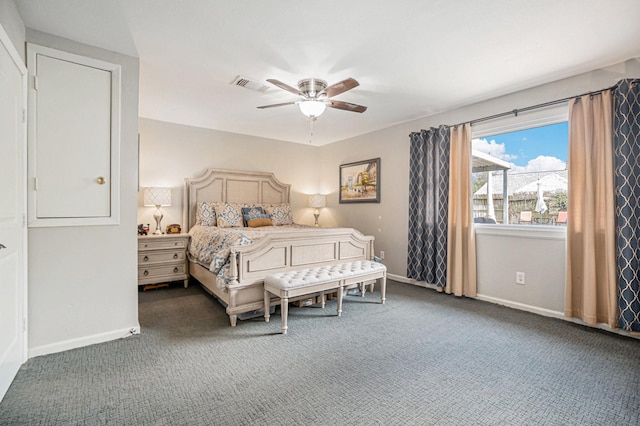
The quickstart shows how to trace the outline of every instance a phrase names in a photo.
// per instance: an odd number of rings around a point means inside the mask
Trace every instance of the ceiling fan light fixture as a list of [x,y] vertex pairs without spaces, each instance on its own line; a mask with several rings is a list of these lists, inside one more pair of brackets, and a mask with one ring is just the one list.
[[318,117],[325,111],[326,107],[325,102],[316,100],[306,100],[299,102],[298,106],[303,114],[308,117]]

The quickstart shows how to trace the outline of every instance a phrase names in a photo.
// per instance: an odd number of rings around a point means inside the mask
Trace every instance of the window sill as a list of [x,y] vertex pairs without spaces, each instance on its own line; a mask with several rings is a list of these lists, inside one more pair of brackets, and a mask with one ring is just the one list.
[[566,226],[536,225],[512,225],[490,224],[474,224],[474,230],[476,235],[489,235],[516,238],[541,239],[566,240]]

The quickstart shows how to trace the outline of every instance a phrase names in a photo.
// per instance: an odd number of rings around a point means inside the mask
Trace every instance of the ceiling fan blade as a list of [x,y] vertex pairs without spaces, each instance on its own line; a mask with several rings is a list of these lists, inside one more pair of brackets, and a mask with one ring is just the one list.
[[256,108],[261,109],[271,108],[283,106],[296,104],[298,102],[296,101],[292,101],[290,102],[283,103],[268,105],[263,106],[259,106]]
[[330,100],[326,102],[328,102],[328,106],[333,108],[345,110],[355,112],[362,113],[366,111],[368,107],[364,106],[355,104],[341,101],[334,100]]
[[325,94],[329,97],[333,97],[359,86],[359,84],[354,78],[349,78],[334,84],[328,87],[323,91],[319,94]]
[[268,82],[282,89],[297,95],[302,95],[299,90],[292,87],[278,80],[274,79],[267,79]]

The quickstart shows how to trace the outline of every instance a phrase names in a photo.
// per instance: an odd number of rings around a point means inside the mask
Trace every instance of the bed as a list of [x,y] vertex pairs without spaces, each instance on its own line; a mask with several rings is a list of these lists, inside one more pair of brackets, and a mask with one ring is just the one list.
[[[221,276],[220,269],[199,260],[189,252],[189,274],[201,284],[204,289],[221,301],[230,319],[231,326],[236,326],[239,315],[259,311],[264,307],[263,284],[265,275],[296,269],[333,264],[355,260],[372,260],[374,251],[373,247],[374,237],[365,235],[352,228],[317,228],[296,225],[291,227],[269,226],[258,229],[257,234],[247,229],[233,229],[236,233],[245,231],[251,241],[248,245],[246,239],[237,239],[240,243],[229,246],[224,260],[225,276]],[[192,236],[189,246],[191,251],[195,235],[216,230],[204,230],[198,219],[197,212],[202,203],[222,203],[250,205],[287,205],[290,201],[290,185],[280,182],[272,173],[216,169],[208,169],[201,177],[185,179],[183,207],[183,222]],[[278,304],[280,299],[273,297],[272,305]]]

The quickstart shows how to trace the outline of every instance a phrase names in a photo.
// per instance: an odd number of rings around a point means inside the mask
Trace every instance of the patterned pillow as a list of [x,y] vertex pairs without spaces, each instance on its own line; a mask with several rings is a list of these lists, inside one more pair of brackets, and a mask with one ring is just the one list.
[[216,213],[213,204],[206,202],[201,202],[198,207],[196,218],[196,225],[209,226],[217,226]]
[[248,223],[250,219],[257,215],[264,215],[265,213],[262,207],[263,206],[259,206],[253,205],[255,206],[248,206],[242,207],[241,211],[243,216],[244,224],[246,226],[248,226]]
[[289,225],[293,225],[293,221],[290,204],[276,204],[265,207],[265,212],[271,216],[272,223],[274,226]]
[[219,203],[215,203],[215,209],[217,220],[217,227],[243,227],[243,218],[240,206],[235,204]]

